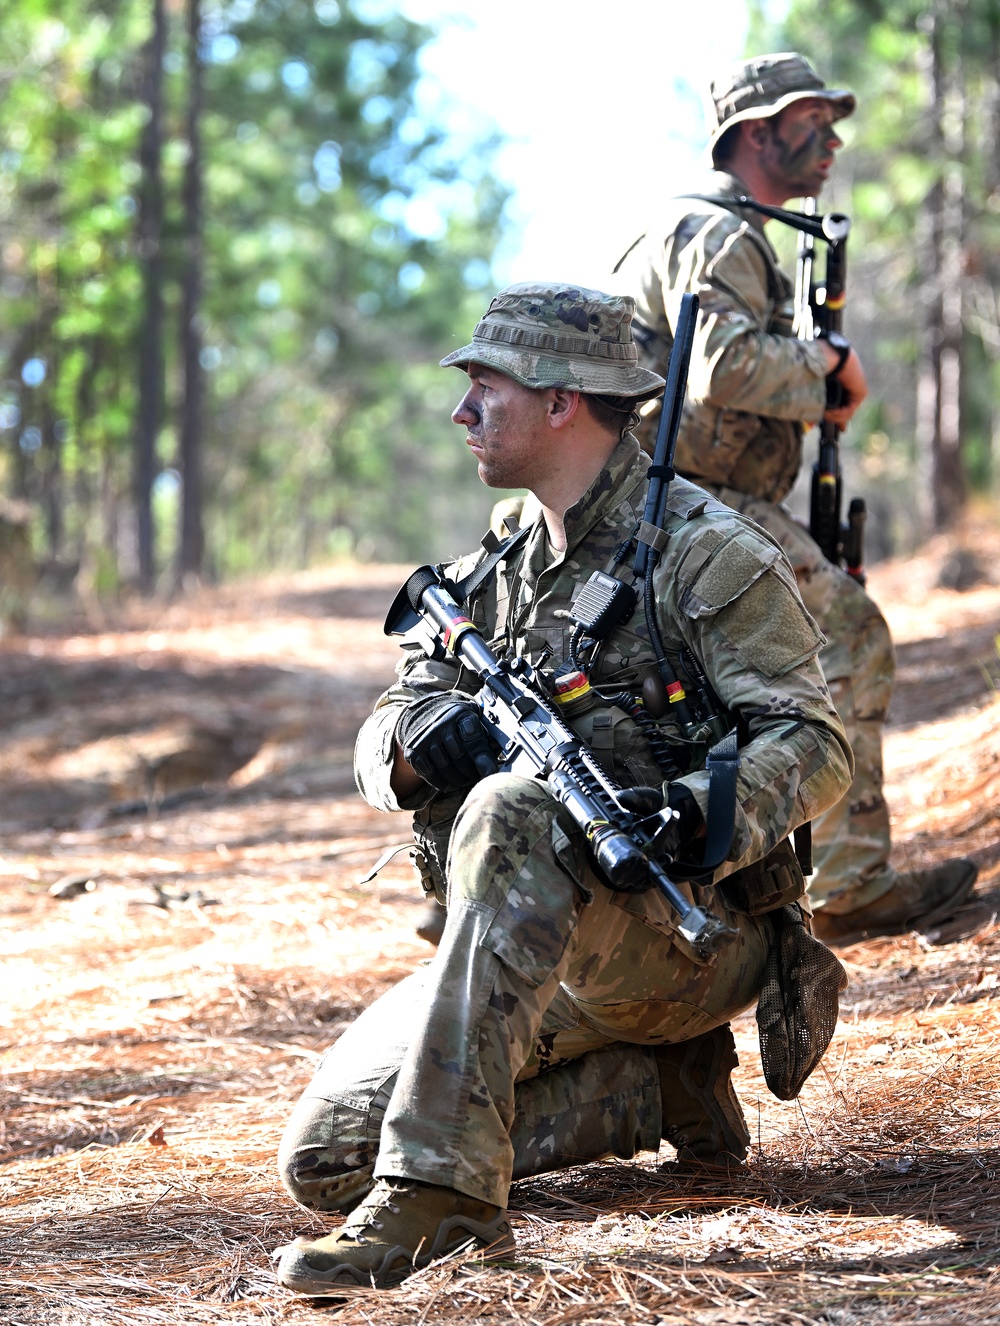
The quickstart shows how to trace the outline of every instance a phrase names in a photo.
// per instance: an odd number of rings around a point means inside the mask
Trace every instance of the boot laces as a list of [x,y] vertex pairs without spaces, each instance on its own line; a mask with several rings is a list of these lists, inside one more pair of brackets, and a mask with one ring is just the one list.
[[394,1215],[398,1216],[402,1208],[391,1199],[406,1196],[413,1198],[417,1197],[417,1189],[413,1186],[397,1188],[390,1188],[384,1198],[378,1202],[368,1218],[358,1225],[356,1229],[350,1231],[350,1235],[359,1245],[368,1242],[364,1237],[364,1230],[384,1231],[384,1221],[378,1219],[378,1212],[387,1210]]

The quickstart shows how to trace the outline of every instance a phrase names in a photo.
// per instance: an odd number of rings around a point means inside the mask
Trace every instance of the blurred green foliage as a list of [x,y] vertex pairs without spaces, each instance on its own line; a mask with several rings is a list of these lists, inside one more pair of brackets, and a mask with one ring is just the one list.
[[[199,319],[206,390],[204,446],[208,572],[217,577],[356,553],[385,559],[436,556],[475,541],[489,504],[448,416],[461,380],[436,368],[437,358],[466,338],[482,308],[506,195],[490,174],[496,139],[463,126],[427,123],[418,109],[418,57],[430,30],[361,0],[203,0],[204,301]],[[132,459],[136,405],[136,345],[143,294],[135,238],[143,49],[152,24],[150,0],[7,0],[0,8],[0,479],[3,492],[38,504],[40,553],[81,566],[93,585],[104,589],[134,574]],[[172,0],[166,58],[164,288],[167,312],[166,406],[157,450],[161,473],[154,495],[160,569],[166,573],[176,540],[177,327],[185,105],[184,0]]]

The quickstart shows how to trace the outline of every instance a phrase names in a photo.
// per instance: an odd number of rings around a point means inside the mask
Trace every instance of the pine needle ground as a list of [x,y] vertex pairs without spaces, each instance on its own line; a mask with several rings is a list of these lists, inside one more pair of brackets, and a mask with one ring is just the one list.
[[[357,881],[385,846],[407,839],[406,822],[369,811],[349,789],[352,730],[390,674],[395,651],[380,635],[381,613],[402,572],[335,572],[215,595],[162,613],[50,631],[3,647],[8,739],[0,769],[0,890],[5,1011],[0,1062],[1,1316],[11,1326],[173,1326],[180,1323],[567,1323],[901,1323],[1000,1322],[998,985],[1000,981],[1000,708],[990,683],[1000,591],[989,585],[964,596],[922,587],[913,565],[882,570],[875,594],[891,604],[902,669],[886,765],[901,861],[920,864],[960,851],[974,856],[983,871],[974,898],[946,928],[842,949],[852,979],[831,1051],[796,1103],[774,1101],[761,1079],[752,1015],[738,1022],[739,1088],[755,1137],[748,1171],[724,1180],[672,1174],[670,1153],[578,1168],[516,1185],[511,1200],[519,1251],[508,1265],[459,1256],[420,1272],[395,1291],[320,1302],[300,1299],[275,1286],[270,1252],[294,1236],[334,1224],[301,1210],[280,1189],[273,1164],[281,1127],[320,1053],[364,1006],[430,952],[412,931],[419,904],[404,855],[363,888]],[[256,750],[234,774],[204,783],[181,805],[151,784],[135,802],[134,769],[152,768],[146,737],[190,725],[193,711],[202,727],[255,732]]]

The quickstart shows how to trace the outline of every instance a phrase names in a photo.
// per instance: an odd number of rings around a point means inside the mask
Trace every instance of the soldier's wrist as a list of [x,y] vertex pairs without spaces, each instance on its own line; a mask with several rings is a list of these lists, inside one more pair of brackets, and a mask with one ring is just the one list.
[[841,332],[830,330],[832,331],[821,332],[817,338],[821,341],[837,356],[835,361],[829,369],[827,375],[828,379],[836,379],[846,363],[851,353],[851,344]]

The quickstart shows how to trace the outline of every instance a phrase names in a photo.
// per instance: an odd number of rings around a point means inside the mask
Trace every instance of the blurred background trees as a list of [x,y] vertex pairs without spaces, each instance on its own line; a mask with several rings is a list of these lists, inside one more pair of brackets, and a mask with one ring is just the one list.
[[0,9],[0,435],[3,492],[40,512],[35,547],[45,561],[106,591],[125,581],[146,588],[358,552],[387,558],[426,556],[428,530],[439,521],[446,545],[458,549],[480,534],[487,496],[470,510],[456,492],[477,486],[447,417],[458,383],[434,368],[456,325],[467,329],[481,310],[505,194],[490,179],[491,143],[456,161],[443,126],[425,123],[413,105],[418,52],[431,33],[400,17],[365,22],[351,5],[330,0],[11,0]]
[[[435,361],[468,334],[498,280],[492,262],[505,230],[505,191],[493,175],[498,141],[420,103],[420,57],[434,33],[383,3],[354,0],[7,0],[0,8],[0,488],[9,511],[31,511],[34,552],[54,580],[109,594],[124,585],[167,591],[192,580],[306,565],[340,555],[421,561],[474,545],[491,504],[448,417],[460,384]],[[1000,0],[748,0],[747,50],[803,49],[829,81],[855,89],[860,103],[824,204],[853,214],[847,327],[869,366],[873,395],[845,439],[848,490],[869,496],[871,555],[908,550],[929,533],[953,527],[975,494],[995,491],[1000,449]],[[608,159],[598,152],[595,213],[569,219],[593,230],[597,250],[607,209],[638,208],[638,180],[607,191]],[[655,145],[663,130],[645,116],[627,128]],[[581,23],[629,21],[583,6]],[[794,261],[794,239],[768,230]]]

